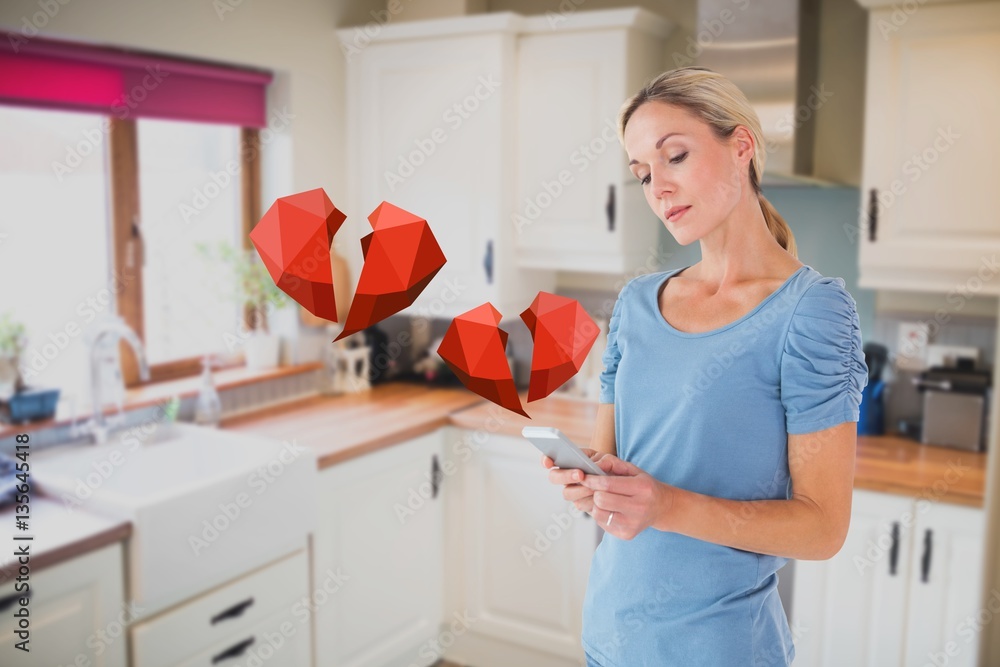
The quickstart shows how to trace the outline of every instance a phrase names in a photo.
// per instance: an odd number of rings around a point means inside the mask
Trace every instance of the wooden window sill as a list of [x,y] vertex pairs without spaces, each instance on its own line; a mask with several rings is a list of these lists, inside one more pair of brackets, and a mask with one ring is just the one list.
[[[126,390],[124,405],[126,411],[147,407],[165,402],[176,395],[180,399],[196,396],[199,390],[201,380],[200,375],[153,383]],[[241,386],[314,371],[322,368],[323,364],[318,361],[304,364],[290,365],[258,370],[250,370],[243,366],[212,371],[217,390],[222,391]],[[71,424],[73,420],[72,414],[55,418],[21,424],[0,423],[0,438],[7,438],[19,433],[26,433]],[[78,406],[77,421],[81,424],[93,415],[88,406]],[[116,410],[105,407],[105,414],[114,414]]]

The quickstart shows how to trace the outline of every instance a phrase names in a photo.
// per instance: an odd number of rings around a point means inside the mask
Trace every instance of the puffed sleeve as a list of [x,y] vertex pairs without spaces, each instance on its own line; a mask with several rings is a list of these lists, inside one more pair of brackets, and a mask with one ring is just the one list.
[[868,381],[868,371],[863,354],[859,320],[854,299],[846,289],[842,278],[825,277],[806,289],[797,305],[790,322],[782,353],[780,371],[780,393],[786,416],[786,430],[790,435],[818,431],[846,421],[858,421],[862,392]]
[[612,314],[609,321],[606,347],[602,357],[604,369],[600,375],[600,382],[599,403],[614,403],[616,370],[621,356],[618,344],[618,333],[623,306],[631,279],[620,291],[613,308]]

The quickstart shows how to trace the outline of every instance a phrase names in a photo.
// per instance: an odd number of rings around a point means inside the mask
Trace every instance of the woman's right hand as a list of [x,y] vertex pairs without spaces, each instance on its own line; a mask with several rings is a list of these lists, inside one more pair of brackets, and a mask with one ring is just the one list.
[[[593,507],[593,490],[580,484],[585,474],[582,470],[557,468],[550,457],[543,455],[542,460],[542,465],[549,470],[549,479],[551,483],[564,486],[563,491],[563,497],[567,500],[572,501],[577,509],[591,514]],[[596,463],[607,454],[590,448],[589,448],[579,448]]]

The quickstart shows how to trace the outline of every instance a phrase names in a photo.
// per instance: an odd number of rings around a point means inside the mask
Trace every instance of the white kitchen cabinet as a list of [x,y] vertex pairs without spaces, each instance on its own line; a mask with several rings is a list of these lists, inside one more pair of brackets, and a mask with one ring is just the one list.
[[433,647],[442,623],[443,559],[443,484],[440,472],[441,430],[332,466],[320,472],[320,496],[319,527],[314,536],[313,586],[324,588],[323,581],[334,582],[315,614],[317,667],[403,667],[433,664],[438,658]]
[[524,267],[619,274],[632,272],[656,259],[660,222],[645,200],[642,187],[627,168],[627,158],[616,134],[617,113],[625,100],[651,78],[665,70],[664,41],[671,31],[671,23],[641,10],[602,12],[606,17],[598,22],[586,13],[572,15],[552,25],[550,17],[532,18],[528,30],[518,38],[518,121],[517,202],[512,217],[517,240],[518,262]]
[[859,232],[860,286],[870,288],[948,292],[959,289],[992,294],[1000,293],[996,255],[1000,249],[1000,188],[996,188],[997,161],[996,148],[1000,143],[1000,86],[1000,2],[957,2],[921,4],[915,11],[903,11],[897,3],[880,0],[858,0],[870,9],[863,167]]
[[[843,548],[835,557],[824,561],[796,560],[791,623],[797,632],[795,667],[919,667],[933,663],[929,654],[945,650],[949,639],[955,638],[962,651],[947,659],[949,665],[976,665],[976,645],[954,635],[961,619],[979,608],[983,543],[982,510],[857,489],[853,498],[851,526]],[[931,531],[931,557],[924,568],[926,531]],[[922,581],[925,568],[929,581]]]
[[153,617],[134,624],[130,630],[133,667],[208,666],[221,663],[235,667],[254,660],[273,661],[286,667],[308,667],[311,663],[311,643],[312,629],[309,606],[309,561],[307,548],[303,548]]
[[451,467],[448,502],[448,571],[446,599],[452,615],[463,612],[472,619],[467,631],[457,637],[452,651],[445,655],[449,660],[478,667],[504,667],[517,664],[538,667],[565,667],[582,664],[584,656],[580,643],[582,607],[591,559],[602,532],[592,519],[562,498],[561,490],[549,482],[537,450],[521,438],[448,427],[445,431],[446,460]]
[[227,667],[257,667],[261,665],[279,665],[283,667],[312,667],[312,658],[310,636],[303,628],[301,618],[296,618],[296,610],[286,607],[251,627],[246,632],[214,646],[194,657],[175,664],[179,667],[216,667],[221,664]]
[[16,627],[14,613],[21,608],[15,597],[24,593],[16,590],[14,580],[0,585],[0,664],[22,667],[48,667],[85,664],[95,667],[126,667],[126,627],[131,613],[124,600],[122,548],[120,543],[114,543],[73,559],[30,574],[29,623],[29,652],[18,651],[14,646],[22,640],[14,634]]
[[905,665],[946,664],[950,667],[977,667],[978,647],[983,621],[979,616],[985,602],[981,598],[985,527],[983,510],[928,502],[923,513],[919,513],[913,534],[913,560],[910,570],[910,598],[908,609]]
[[[450,318],[489,300],[505,317],[515,317],[528,306],[538,291],[554,288],[554,273],[517,270],[514,253],[514,236],[509,216],[514,194],[516,127],[516,34],[524,18],[510,12],[385,26],[349,59],[347,84],[350,192],[348,216],[358,240],[373,230],[365,218],[384,200],[426,219],[448,261],[404,315]],[[351,240],[346,246],[356,273],[361,265],[360,245]],[[345,47],[355,47],[356,31],[347,28],[338,33]]]

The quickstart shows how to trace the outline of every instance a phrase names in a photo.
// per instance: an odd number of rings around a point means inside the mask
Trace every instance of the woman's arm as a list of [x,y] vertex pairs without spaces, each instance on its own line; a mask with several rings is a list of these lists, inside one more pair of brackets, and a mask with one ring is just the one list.
[[590,445],[590,448],[596,451],[608,454],[617,455],[615,435],[615,408],[614,403],[599,403],[596,419],[595,428]]
[[634,466],[619,459],[613,461],[612,476],[587,475],[582,484],[594,490],[594,517],[603,525],[611,512],[617,513],[614,522],[606,531],[629,540],[648,526],[743,550],[804,560],[823,560],[833,557],[843,545],[850,521],[857,435],[855,422],[844,422],[828,429],[806,434],[788,436],[788,458],[793,490],[792,499],[730,500],[687,491],[658,481]]

